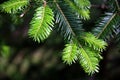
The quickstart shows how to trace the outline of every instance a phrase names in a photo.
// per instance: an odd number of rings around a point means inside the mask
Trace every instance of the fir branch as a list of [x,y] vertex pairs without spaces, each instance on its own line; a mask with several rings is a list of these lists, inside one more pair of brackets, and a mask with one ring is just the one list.
[[[102,48],[106,47],[105,46],[105,45],[100,46],[103,47],[99,50],[98,49],[98,53],[97,51],[93,49],[93,51],[91,48],[93,47],[89,47],[90,49],[89,49],[83,46],[86,46],[84,45],[80,42],[79,41],[78,36],[80,36],[80,34],[76,34],[76,32],[75,34],[76,30],[74,30],[75,27],[76,28],[78,24],[77,25],[74,23],[75,21],[75,19],[71,16],[75,14],[70,14],[70,11],[66,11],[69,9],[70,10],[72,9],[67,8],[66,10],[66,7],[64,5],[60,6],[58,6],[60,5],[56,3],[57,9],[58,10],[57,13],[58,11],[56,18],[57,16],[56,21],[58,23],[60,23],[60,27],[62,27],[63,31],[65,31],[66,34],[70,34],[68,35],[73,37],[69,39],[70,43],[67,45],[66,46],[63,52],[63,58],[62,56],[63,61],[67,63],[67,64],[71,64],[75,62],[78,58],[80,60],[80,64],[81,64],[86,73],[91,74],[95,73],[93,72],[98,72],[98,69],[99,59],[101,59],[99,53],[100,53],[99,51],[101,50],[102,52]],[[91,52],[92,55],[91,56],[89,55],[90,53],[88,52]],[[70,25],[73,23],[74,24],[74,28],[73,27],[73,25]],[[96,37],[95,39],[97,41],[99,41]],[[93,44],[91,40],[91,44],[94,45],[95,43]],[[73,45],[77,45],[77,47],[75,46]],[[97,43],[96,46],[98,47]],[[83,31],[78,31],[81,32]],[[72,55],[71,57],[69,56]],[[75,15],[74,17],[76,17]],[[99,40],[101,41],[103,40]],[[87,50],[89,51],[86,51]],[[81,60],[82,59],[84,60]],[[84,63],[85,62],[87,63]]]
[[95,37],[93,34],[89,33],[84,33],[83,37],[82,35],[81,38],[81,39],[84,41],[85,45],[91,47],[95,50],[101,51],[105,50],[105,49],[107,45],[108,44],[104,41]]
[[105,17],[101,18],[98,22],[98,24],[96,24],[96,28],[94,29],[93,30],[94,35],[95,34],[97,38],[101,38],[104,39],[109,38],[112,34],[117,28],[119,25],[120,21],[119,17],[120,19],[120,17],[117,12],[113,13],[105,13]]
[[79,57],[80,61],[79,61],[81,65],[87,74],[88,72],[89,76],[91,74],[95,74],[93,73],[98,72],[99,68],[98,69],[99,63],[99,59],[96,55],[100,54],[98,53],[97,53],[93,50],[92,50],[88,47],[83,46],[85,47],[82,46],[82,45],[78,45],[82,48],[79,48],[79,50],[80,54],[79,52],[80,56]]
[[88,0],[74,0],[75,4],[81,9],[89,9],[91,5],[90,1]]
[[71,10],[71,14],[70,12],[68,13],[66,13],[70,10],[66,9],[62,9],[66,7],[64,6],[63,4],[61,9],[61,6],[56,2],[55,1],[56,9],[56,23],[60,24],[59,25],[59,28],[58,28],[61,32],[63,36],[64,34],[64,38],[69,41],[70,40],[73,38],[74,35],[75,37],[76,33],[74,33],[79,31],[75,31],[78,30],[80,31],[78,32],[82,31],[81,27],[80,29],[81,25],[79,20],[78,22],[79,19],[75,19],[76,17],[75,16],[77,15],[73,16],[74,14]]
[[14,13],[18,12],[18,11],[23,9],[23,8],[29,4],[29,1],[27,0],[10,0],[6,2],[5,2],[2,4],[0,4],[0,7],[2,11],[9,13]]
[[70,65],[73,63],[76,63],[74,62],[78,59],[77,54],[78,56],[77,49],[77,45],[73,43],[70,43],[65,45],[66,46],[63,51],[63,53],[62,60],[66,63]]
[[116,15],[116,13],[114,13],[104,26],[102,30],[97,36],[97,38],[99,38],[108,26],[111,22],[112,19],[113,21],[113,19]]
[[28,33],[30,34],[28,35],[34,39],[34,40],[39,42],[45,40],[50,34],[52,30],[52,27],[54,27],[54,22],[53,24],[54,16],[52,10],[47,6],[41,6],[43,7],[39,7],[35,10],[36,12],[34,15],[34,16],[30,24],[31,24],[31,26]]
[[[90,7],[90,3],[88,3],[89,1],[83,1],[85,2],[82,1],[74,0],[75,3],[73,3],[73,2],[69,0],[65,0],[68,5],[69,3],[69,7],[71,7],[71,9],[78,13],[79,16],[80,14],[80,18],[85,19],[89,19],[90,17],[89,13],[90,13],[89,9]],[[87,2],[87,3],[86,3],[86,2]]]

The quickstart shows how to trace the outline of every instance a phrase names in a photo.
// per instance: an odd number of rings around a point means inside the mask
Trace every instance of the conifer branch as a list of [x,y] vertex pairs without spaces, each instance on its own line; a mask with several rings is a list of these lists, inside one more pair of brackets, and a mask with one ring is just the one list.
[[4,3],[0,5],[1,10],[8,13],[15,13],[20,10],[21,10],[29,4],[29,1],[27,0],[10,0],[6,2],[4,2]]

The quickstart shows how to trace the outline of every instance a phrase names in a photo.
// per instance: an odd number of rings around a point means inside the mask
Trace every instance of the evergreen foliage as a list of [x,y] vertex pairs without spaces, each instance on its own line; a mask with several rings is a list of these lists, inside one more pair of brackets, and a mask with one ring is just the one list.
[[[83,45],[83,47],[79,49],[80,54],[79,52],[80,55],[79,57],[81,57],[79,59],[81,60],[79,61],[81,65],[85,71],[85,72],[89,74],[94,74],[92,73],[98,72],[99,68],[98,69],[99,64],[97,63],[99,63],[99,59],[100,59],[98,56],[99,52],[98,54],[97,51],[95,51],[89,48],[90,47],[84,47]],[[88,67],[88,65],[89,65],[89,66]]]
[[4,3],[0,5],[1,10],[8,13],[15,13],[19,11],[17,10],[22,10],[24,7],[28,5],[29,1],[27,0],[10,0],[6,2],[4,2]]
[[120,20],[120,15],[119,17],[118,13],[105,13],[105,17],[101,18],[103,20],[100,20],[98,24],[96,24],[97,27],[93,30],[94,34],[98,37],[96,38],[103,38],[101,39],[109,38],[109,36],[110,36],[114,33],[112,32],[116,32],[116,30],[119,26]]
[[82,32],[83,31],[81,21],[78,17],[77,19],[77,15],[75,15],[75,14],[73,11],[72,12],[70,7],[66,7],[70,5],[63,5],[65,4],[61,5],[59,3],[55,3],[56,9],[56,23],[58,23],[59,27],[58,25],[58,29],[63,36],[64,34],[64,38],[69,41],[75,36],[76,36],[77,33],[79,36],[80,32]]
[[30,27],[28,34],[29,32],[29,36],[33,38],[34,40],[39,42],[44,40],[45,39],[49,36],[51,31],[52,31],[52,28],[54,24],[53,22],[54,18],[53,19],[54,16],[52,10],[47,6],[41,6],[43,7],[39,7],[35,10],[36,12],[34,15],[34,16],[30,24],[31,24],[31,29]]
[[[28,6],[26,5],[30,5],[32,4],[37,6],[33,7],[36,8],[35,11],[34,16],[31,21],[30,24],[30,28],[28,32],[29,37],[32,38],[34,39],[32,40],[39,42],[43,41],[48,38],[48,37],[53,29],[54,26],[59,25],[56,27],[62,36],[64,36],[64,38],[66,41],[67,42],[63,51],[62,60],[66,63],[70,65],[77,62],[78,61],[87,74],[93,74],[99,71],[99,62],[102,58],[103,57],[99,54],[106,48],[107,44],[103,39],[107,39],[116,32],[118,37],[120,33],[119,28],[120,18],[119,13],[118,13],[120,8],[119,7],[117,0],[110,0],[109,5],[112,1],[113,2],[115,3],[111,5],[118,5],[116,7],[109,10],[105,14],[105,16],[102,16],[96,24],[95,28],[92,30],[93,34],[89,32],[85,32],[84,28],[83,30],[83,25],[82,20],[90,19],[90,10],[91,4],[89,0],[50,0],[47,2],[44,0],[32,0],[34,1],[28,0],[10,0],[1,4],[0,5],[1,12],[2,11],[9,13],[13,13],[20,12],[18,11],[25,9],[23,8]],[[37,2],[43,3],[43,5],[38,5]],[[50,2],[49,1],[53,3],[51,6],[51,4],[47,4]]]
[[103,40],[99,39],[98,39],[93,35],[90,33],[85,33],[85,35],[81,37],[85,44],[89,46],[90,47],[91,47],[95,50],[101,51],[105,49],[105,45],[106,47],[107,45]]
[[73,10],[73,11],[77,12],[78,15],[83,19],[89,19],[90,17],[89,13],[91,12],[89,10],[91,5],[89,1],[87,0],[75,0],[73,1],[67,0],[64,1],[68,3],[66,4],[70,4],[69,5]]
[[70,44],[66,44],[66,46],[64,50],[63,51],[63,57],[62,58],[64,61],[65,62],[70,65],[73,63],[76,63],[74,62],[78,59],[77,54],[78,56],[77,52],[78,53],[77,49],[78,49],[76,44],[72,43]]

